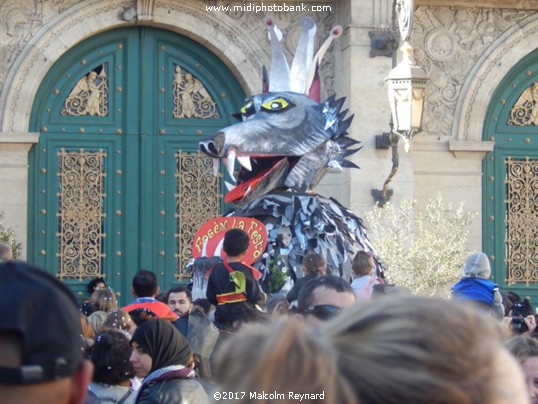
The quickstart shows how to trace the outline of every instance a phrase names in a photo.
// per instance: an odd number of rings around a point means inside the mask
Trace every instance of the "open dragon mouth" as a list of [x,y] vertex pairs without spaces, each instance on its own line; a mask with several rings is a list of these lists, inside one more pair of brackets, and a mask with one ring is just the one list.
[[235,161],[239,162],[241,167],[237,174],[237,179],[235,184],[225,183],[229,191],[226,195],[224,199],[226,203],[251,200],[273,189],[284,185],[284,182],[288,172],[296,163],[300,157],[296,156],[274,156],[252,155],[248,156],[244,155],[238,156],[232,149],[225,158],[226,166],[231,179],[235,181],[234,169]]

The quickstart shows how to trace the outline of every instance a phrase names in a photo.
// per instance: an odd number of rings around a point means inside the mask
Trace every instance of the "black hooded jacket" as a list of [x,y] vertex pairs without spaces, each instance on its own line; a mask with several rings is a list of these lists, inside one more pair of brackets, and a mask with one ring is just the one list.
[[235,271],[240,271],[245,275],[246,287],[244,293],[246,296],[246,300],[241,302],[221,304],[219,305],[217,301],[217,296],[222,294],[234,292],[236,287],[230,280],[230,274],[223,263],[216,264],[209,277],[206,294],[207,299],[216,306],[215,317],[215,321],[218,326],[231,326],[234,320],[240,319],[245,316],[245,311],[253,309],[256,304],[263,303],[265,299],[265,295],[259,286],[252,273],[252,270],[240,262],[233,262],[228,265]]

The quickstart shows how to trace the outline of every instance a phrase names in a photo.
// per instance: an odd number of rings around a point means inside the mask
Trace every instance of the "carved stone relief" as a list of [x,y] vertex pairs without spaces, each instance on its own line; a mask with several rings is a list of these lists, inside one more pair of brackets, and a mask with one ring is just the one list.
[[178,119],[187,118],[212,119],[220,117],[215,102],[198,78],[190,72],[184,71],[179,65],[175,65],[173,84],[174,110],[172,114],[174,118]]
[[61,113],[62,115],[81,116],[97,116],[102,117],[108,115],[108,87],[107,64],[104,64],[91,71],[79,80],[68,96],[64,103]]
[[[213,30],[218,33],[221,45],[227,43],[242,55],[240,61],[235,53],[232,59],[239,72],[249,78],[248,85],[257,93],[257,88],[252,87],[252,76],[256,75],[260,77],[260,90],[262,65],[270,65],[270,46],[264,31],[261,13],[246,12],[241,14],[213,14],[205,9],[205,4],[214,2],[203,0],[180,1],[176,0],[112,0],[108,1],[82,0],[35,0],[0,0],[0,23],[4,28],[0,33],[0,105],[4,102],[4,115],[0,117],[0,125],[4,128],[25,128],[27,119],[18,117],[15,123],[15,114],[28,116],[31,106],[31,100],[26,97],[20,99],[19,94],[33,94],[35,84],[26,79],[41,70],[36,66],[49,65],[48,54],[56,55],[62,44],[59,40],[72,31],[82,38],[91,35],[92,30],[87,28],[87,21],[105,15],[110,18],[107,24],[99,27],[96,31],[101,31],[111,24],[121,24],[126,22],[124,13],[132,8],[138,11],[143,11],[146,18],[159,25],[164,15],[183,16],[193,18],[209,31]],[[323,81],[322,96],[332,94],[335,80],[334,67],[334,44],[321,64],[320,75]],[[285,36],[291,33],[290,38],[294,37],[293,33],[299,23],[300,13],[273,13],[273,17]],[[320,12],[311,14],[318,26],[318,42],[324,40],[334,24],[335,12]],[[290,39],[285,45],[291,63],[291,54],[295,52],[295,41]],[[204,32],[195,32],[197,38],[204,38]],[[32,48],[26,46],[31,39],[36,42]],[[242,67],[248,68],[250,72],[240,72]],[[7,77],[10,81],[9,85],[4,85]],[[50,29],[42,30],[47,24]],[[80,26],[85,28],[80,32]],[[222,48],[223,55],[226,48]]]
[[511,110],[508,125],[521,126],[527,126],[531,125],[536,126],[538,125],[538,82],[535,82],[526,89],[522,93]]
[[5,77],[10,66],[17,57],[28,42],[43,25],[72,6],[84,0],[41,0],[35,1],[5,0],[0,3],[0,95],[4,87]]
[[426,133],[437,136],[450,136],[452,129],[456,106],[463,84],[477,61],[487,50],[492,43],[511,27],[530,15],[531,11],[491,9],[441,7],[419,7],[416,11],[414,17],[414,26],[411,42],[414,47],[416,61],[428,71],[430,82],[428,86],[423,123],[423,128]]

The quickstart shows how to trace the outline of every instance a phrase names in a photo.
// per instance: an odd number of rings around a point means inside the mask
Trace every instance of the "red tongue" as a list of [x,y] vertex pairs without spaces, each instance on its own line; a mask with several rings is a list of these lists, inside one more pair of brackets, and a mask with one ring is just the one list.
[[230,191],[225,195],[224,200],[227,203],[229,203],[242,198],[246,194],[246,190],[250,184],[253,189],[259,183],[270,169],[261,172],[256,176],[247,181],[240,184]]

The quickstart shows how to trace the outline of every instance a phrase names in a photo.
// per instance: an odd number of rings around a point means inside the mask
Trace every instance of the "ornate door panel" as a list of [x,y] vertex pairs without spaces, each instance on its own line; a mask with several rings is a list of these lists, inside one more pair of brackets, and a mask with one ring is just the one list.
[[495,279],[504,290],[513,290],[521,296],[532,296],[535,305],[538,300],[538,239],[537,235],[538,221],[538,52],[533,52],[521,61],[503,80],[490,104],[484,128],[484,140],[495,140],[495,150],[487,155],[484,161],[484,213],[483,217],[484,239],[484,247],[489,256],[493,266]]
[[140,268],[153,269],[158,275],[162,289],[184,278],[183,266],[190,255],[190,239],[200,224],[220,211],[220,184],[213,175],[212,162],[197,153],[199,138],[231,123],[231,114],[239,108],[243,95],[238,84],[231,74],[214,55],[191,40],[169,32],[141,27],[115,30],[91,38],[66,53],[53,67],[43,82],[37,94],[30,125],[41,134],[39,144],[32,150],[30,173],[29,260],[62,278],[80,296],[88,280],[96,276],[105,276],[109,284],[121,295],[124,302],[130,300],[130,285],[133,274]]

